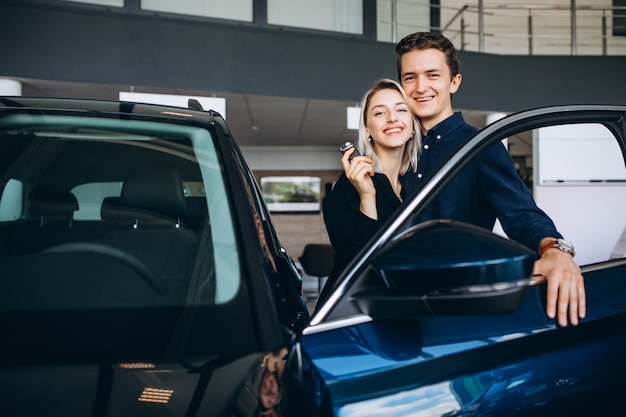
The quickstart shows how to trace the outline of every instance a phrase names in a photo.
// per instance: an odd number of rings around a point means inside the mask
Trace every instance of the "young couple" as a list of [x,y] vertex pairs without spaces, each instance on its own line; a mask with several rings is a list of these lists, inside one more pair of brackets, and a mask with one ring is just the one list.
[[[353,150],[347,151],[341,160],[344,171],[323,203],[324,218],[331,242],[336,252],[335,266],[320,296],[320,303],[328,296],[338,275],[384,222],[411,192],[422,185],[441,163],[448,159],[456,149],[476,133],[477,129],[467,124],[460,113],[452,111],[452,95],[459,89],[461,78],[457,53],[452,43],[439,33],[419,32],[404,37],[396,47],[399,84],[391,80],[380,80],[364,96],[361,107],[358,148],[363,155],[350,159]],[[442,218],[463,221],[491,230],[497,217],[510,238],[537,250],[538,256],[533,273],[547,277],[547,313],[550,318],[557,318],[560,326],[576,325],[586,315],[586,298],[582,273],[573,259],[573,247],[563,239],[551,219],[537,207],[529,191],[517,174],[507,150],[500,142],[493,145],[472,161],[443,191],[420,220]]]

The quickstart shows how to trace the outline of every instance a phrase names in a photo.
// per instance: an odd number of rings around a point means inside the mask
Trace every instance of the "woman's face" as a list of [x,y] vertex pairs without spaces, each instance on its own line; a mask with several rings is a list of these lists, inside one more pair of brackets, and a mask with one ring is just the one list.
[[413,119],[409,105],[405,102],[401,93],[394,89],[384,89],[376,92],[371,96],[366,113],[366,126],[368,135],[372,137],[375,146],[390,148],[396,148],[404,146],[411,136],[413,132]]

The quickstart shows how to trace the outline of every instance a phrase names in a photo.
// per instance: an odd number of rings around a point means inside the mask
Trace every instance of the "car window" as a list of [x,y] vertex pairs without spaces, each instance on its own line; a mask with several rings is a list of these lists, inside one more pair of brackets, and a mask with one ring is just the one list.
[[23,192],[23,182],[13,179],[9,179],[5,186],[2,194],[0,197],[0,222],[7,221],[14,221],[20,218],[22,212]]
[[80,184],[74,187],[70,192],[78,199],[78,208],[73,214],[74,220],[102,220],[101,206],[105,202],[105,198],[119,198],[122,190],[123,181],[116,181],[114,182],[99,182]]
[[13,114],[0,119],[0,272],[3,279],[1,306],[9,310],[42,310],[135,307],[225,303],[236,295],[240,286],[239,255],[227,189],[212,134],[209,130],[191,125],[87,116]]

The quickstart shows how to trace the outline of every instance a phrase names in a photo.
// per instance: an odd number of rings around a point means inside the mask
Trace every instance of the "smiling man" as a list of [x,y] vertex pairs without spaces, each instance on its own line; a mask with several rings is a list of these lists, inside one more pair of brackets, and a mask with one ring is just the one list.
[[[492,230],[497,217],[510,238],[537,250],[538,257],[533,273],[544,275],[548,282],[547,315],[552,318],[557,317],[560,325],[565,326],[569,322],[575,326],[586,314],[586,298],[583,278],[579,268],[573,260],[574,250],[571,244],[563,240],[551,219],[536,205],[530,192],[518,175],[511,158],[503,144],[498,142],[485,150],[476,158],[449,184],[421,217],[421,221],[438,218],[462,221]],[[405,196],[421,187],[440,165],[449,159],[457,149],[469,140],[478,130],[466,123],[461,113],[452,110],[452,97],[459,89],[462,80],[457,52],[452,43],[444,35],[428,32],[418,32],[405,37],[396,45],[398,73],[401,83],[411,101],[411,108],[420,120],[423,132],[422,154],[416,172],[410,170],[401,179]]]

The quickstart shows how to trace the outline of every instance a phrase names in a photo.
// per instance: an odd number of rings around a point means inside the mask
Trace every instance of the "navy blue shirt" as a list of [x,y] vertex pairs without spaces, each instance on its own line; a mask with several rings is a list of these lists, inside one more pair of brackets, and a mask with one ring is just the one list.
[[[492,230],[497,217],[505,232],[510,238],[523,244],[536,251],[542,238],[547,237],[561,237],[552,221],[536,204],[529,190],[516,171],[511,157],[503,144],[498,142],[485,149],[462,170],[427,209],[418,220],[447,219],[462,221]],[[466,123],[461,113],[456,113],[431,129],[423,139],[423,146],[417,172],[409,171],[400,179],[403,187],[403,192],[408,195],[421,187],[452,154],[472,137],[479,130]]]

